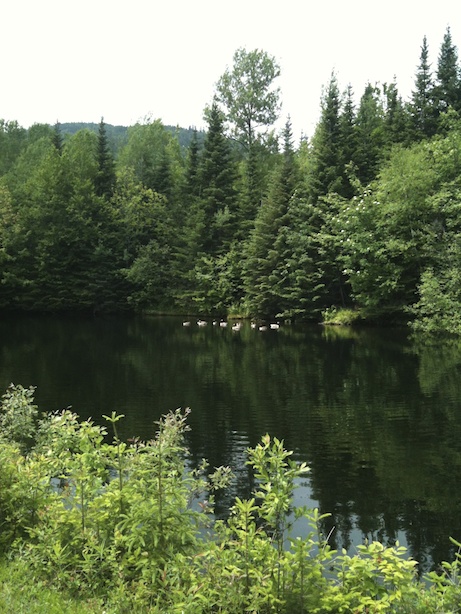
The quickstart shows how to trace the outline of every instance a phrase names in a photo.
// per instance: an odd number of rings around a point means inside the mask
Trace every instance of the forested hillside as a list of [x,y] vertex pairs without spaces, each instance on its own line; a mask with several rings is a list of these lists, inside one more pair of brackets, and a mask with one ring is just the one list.
[[424,38],[419,54],[415,49],[415,80],[411,98],[403,101],[396,83],[369,83],[358,97],[350,86],[342,91],[333,73],[322,95],[320,120],[311,138],[294,143],[289,116],[280,135],[273,127],[279,115],[281,93],[276,85],[280,70],[274,58],[262,51],[236,50],[233,66],[225,71],[216,85],[216,95],[205,110],[207,129],[203,136],[190,129],[186,146],[179,131],[164,126],[160,120],[142,122],[123,130],[100,123],[95,131],[84,126],[74,132],[61,126],[35,125],[26,130],[13,121],[0,121],[0,309],[42,311],[83,310],[93,312],[132,310],[185,313],[319,320],[348,309],[349,318],[383,322],[411,320],[414,328],[461,333],[461,76],[457,49],[447,28],[434,69],[429,64],[429,42]]
[[[120,149],[127,144],[128,136],[129,127],[125,126],[105,124],[105,130],[109,147],[114,157],[117,157]],[[59,127],[64,139],[68,135],[73,135],[80,130],[87,129],[96,133],[99,131],[99,123],[92,123],[73,122],[69,123],[60,123]],[[188,148],[193,137],[194,131],[192,127],[186,128],[164,125],[165,129],[177,138],[179,143],[182,148]],[[203,141],[203,133],[198,131],[198,136],[199,140]]]

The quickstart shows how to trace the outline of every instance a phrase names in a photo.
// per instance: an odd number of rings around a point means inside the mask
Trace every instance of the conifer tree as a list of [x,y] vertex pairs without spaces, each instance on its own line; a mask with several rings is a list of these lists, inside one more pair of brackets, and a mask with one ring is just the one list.
[[385,145],[389,150],[394,144],[410,142],[410,119],[395,82],[383,85],[383,92],[385,97],[384,128],[384,141]]
[[357,164],[358,168],[357,175],[362,184],[366,185],[375,178],[378,171],[380,161],[383,155],[384,137],[384,131],[383,110],[380,98],[380,89],[368,83],[361,98],[357,114],[357,131],[358,137],[357,158]]
[[312,157],[313,161],[309,181],[309,192],[312,202],[316,202],[320,197],[328,193],[337,191],[341,187],[342,166],[340,142],[341,138],[340,129],[340,113],[341,101],[336,76],[332,74],[328,87],[322,101],[321,117],[312,142]]
[[206,134],[198,171],[200,196],[200,204],[203,228],[201,242],[201,247],[204,252],[214,255],[225,250],[231,241],[236,229],[236,195],[235,188],[236,170],[230,144],[224,133],[224,117],[214,100],[208,116],[208,130]]
[[282,310],[285,293],[285,284],[287,277],[284,272],[284,262],[289,256],[286,252],[286,246],[284,240],[284,235],[280,236],[281,229],[288,223],[287,212],[290,200],[296,188],[298,179],[293,143],[291,121],[288,117],[283,133],[284,147],[280,166],[275,169],[266,198],[264,198],[255,220],[255,225],[247,246],[244,274],[247,306],[252,314],[257,315],[274,316]]
[[190,199],[199,196],[199,182],[198,178],[199,158],[199,151],[198,134],[195,128],[192,133],[192,137],[190,142],[186,160],[186,165],[184,187],[184,196],[190,203]]
[[436,97],[438,106],[438,112],[445,113],[450,106],[456,111],[460,111],[461,107],[461,84],[459,74],[457,47],[453,44],[451,34],[450,27],[447,27],[441,46],[438,58],[437,71]]
[[352,86],[349,84],[343,96],[343,100],[342,111],[339,118],[339,137],[341,157],[341,164],[343,172],[342,185],[338,193],[347,198],[351,198],[355,193],[354,180],[357,170],[356,158],[357,160],[358,136],[356,122],[356,117]]
[[420,61],[416,74],[415,81],[415,89],[413,90],[409,106],[413,136],[418,140],[425,137],[430,137],[434,135],[436,131],[437,108],[434,98],[435,94],[431,66],[428,60],[429,56],[429,50],[426,36],[424,36],[421,48]]
[[55,126],[54,127],[52,139],[53,144],[60,155],[62,154],[63,148],[63,138],[61,130],[60,122],[56,122]]
[[109,198],[113,192],[115,184],[115,166],[113,156],[108,143],[105,124],[103,118],[101,118],[98,134],[97,153],[97,164],[98,168],[95,180],[95,191],[98,196],[103,196]]

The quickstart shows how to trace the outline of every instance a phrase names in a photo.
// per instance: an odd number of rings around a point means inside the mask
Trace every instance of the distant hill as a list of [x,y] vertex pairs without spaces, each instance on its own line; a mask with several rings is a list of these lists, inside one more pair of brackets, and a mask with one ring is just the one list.
[[[115,156],[119,150],[127,141],[129,127],[117,125],[105,124],[107,137],[113,152]],[[99,130],[99,123],[69,122],[71,123],[61,123],[60,128],[63,135],[67,134],[72,135],[83,129],[87,129],[96,132]],[[190,127],[188,129],[172,126],[165,126],[165,129],[176,135],[182,149],[187,149],[191,141],[194,129]],[[199,139],[204,136],[203,131],[198,132]]]

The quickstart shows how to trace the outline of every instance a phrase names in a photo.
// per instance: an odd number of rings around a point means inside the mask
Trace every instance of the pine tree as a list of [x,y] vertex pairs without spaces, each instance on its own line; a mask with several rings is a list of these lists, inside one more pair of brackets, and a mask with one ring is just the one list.
[[368,83],[361,98],[357,114],[357,132],[358,136],[357,157],[357,176],[362,184],[366,185],[376,177],[381,159],[383,154],[384,136],[384,129],[383,110],[380,98],[380,89]]
[[281,229],[288,223],[287,218],[288,207],[298,182],[298,175],[294,153],[291,121],[288,117],[283,133],[284,146],[281,163],[275,170],[271,179],[268,192],[259,209],[247,248],[244,274],[247,308],[255,315],[274,316],[282,310],[284,301],[286,276],[284,272],[284,260],[288,258],[284,241],[284,235],[280,235]]
[[448,26],[441,45],[438,59],[437,72],[436,96],[439,113],[445,113],[450,106],[456,111],[461,110],[461,85],[459,76],[458,59],[458,51],[452,40],[450,28]]
[[429,54],[429,50],[426,36],[424,36],[421,48],[420,63],[417,69],[415,80],[415,88],[412,95],[409,107],[413,134],[416,139],[434,136],[437,126],[437,110],[435,100],[434,84],[432,76],[431,66],[428,61]]
[[198,171],[199,178],[200,202],[203,224],[201,247],[204,252],[215,255],[225,250],[232,240],[236,229],[236,194],[235,190],[236,170],[229,141],[224,134],[224,118],[215,100],[211,107],[208,119],[209,128],[206,134]]
[[109,198],[113,193],[115,182],[115,166],[113,156],[108,143],[105,124],[102,117],[99,126],[97,150],[97,161],[98,169],[95,181],[95,191],[98,196],[103,196]]
[[60,155],[62,154],[63,148],[63,138],[61,130],[60,123],[58,122],[57,121],[54,127],[52,139],[53,144]]
[[383,91],[385,97],[384,130],[384,139],[385,145],[389,150],[394,144],[401,143],[405,143],[410,141],[410,119],[395,82],[388,84],[384,84]]
[[316,202],[318,198],[330,192],[334,192],[340,189],[342,172],[340,145],[340,110],[341,104],[339,91],[336,78],[333,73],[330,80],[328,88],[322,100],[322,106],[321,117],[312,142],[312,153],[313,161],[309,181],[309,191],[312,202]]
[[347,198],[351,198],[355,193],[354,179],[357,171],[357,166],[356,162],[357,158],[358,138],[355,109],[353,95],[352,86],[349,84],[343,97],[342,111],[339,120],[339,136],[341,159],[341,165],[343,173],[341,189],[337,193]]
[[184,186],[184,197],[188,202],[199,195],[199,180],[198,176],[199,160],[199,151],[198,134],[196,128],[193,131],[191,140],[189,146],[186,162],[186,166]]

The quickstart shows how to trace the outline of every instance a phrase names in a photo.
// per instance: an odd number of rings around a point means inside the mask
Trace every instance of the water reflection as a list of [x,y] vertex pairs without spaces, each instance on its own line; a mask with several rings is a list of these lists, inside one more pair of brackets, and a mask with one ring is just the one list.
[[11,382],[37,386],[37,402],[43,411],[71,406],[83,416],[97,419],[113,410],[126,415],[123,427],[125,436],[151,437],[156,419],[172,408],[191,406],[189,442],[192,464],[208,457],[211,466],[231,465],[237,477],[231,493],[218,501],[218,512],[224,513],[235,495],[246,496],[253,486],[246,462],[246,448],[256,445],[265,432],[286,440],[285,445],[312,468],[307,481],[296,496],[333,514],[324,527],[324,533],[332,531],[332,545],[349,548],[366,538],[408,544],[411,554],[426,565],[454,557],[448,535],[461,539],[461,496],[457,487],[461,464],[461,347],[457,341],[437,347],[407,336],[405,331],[359,330],[310,326],[294,326],[261,332],[244,323],[240,331],[210,325],[183,327],[180,318],[109,318],[105,319],[9,317],[0,321],[0,385],[3,390]]

